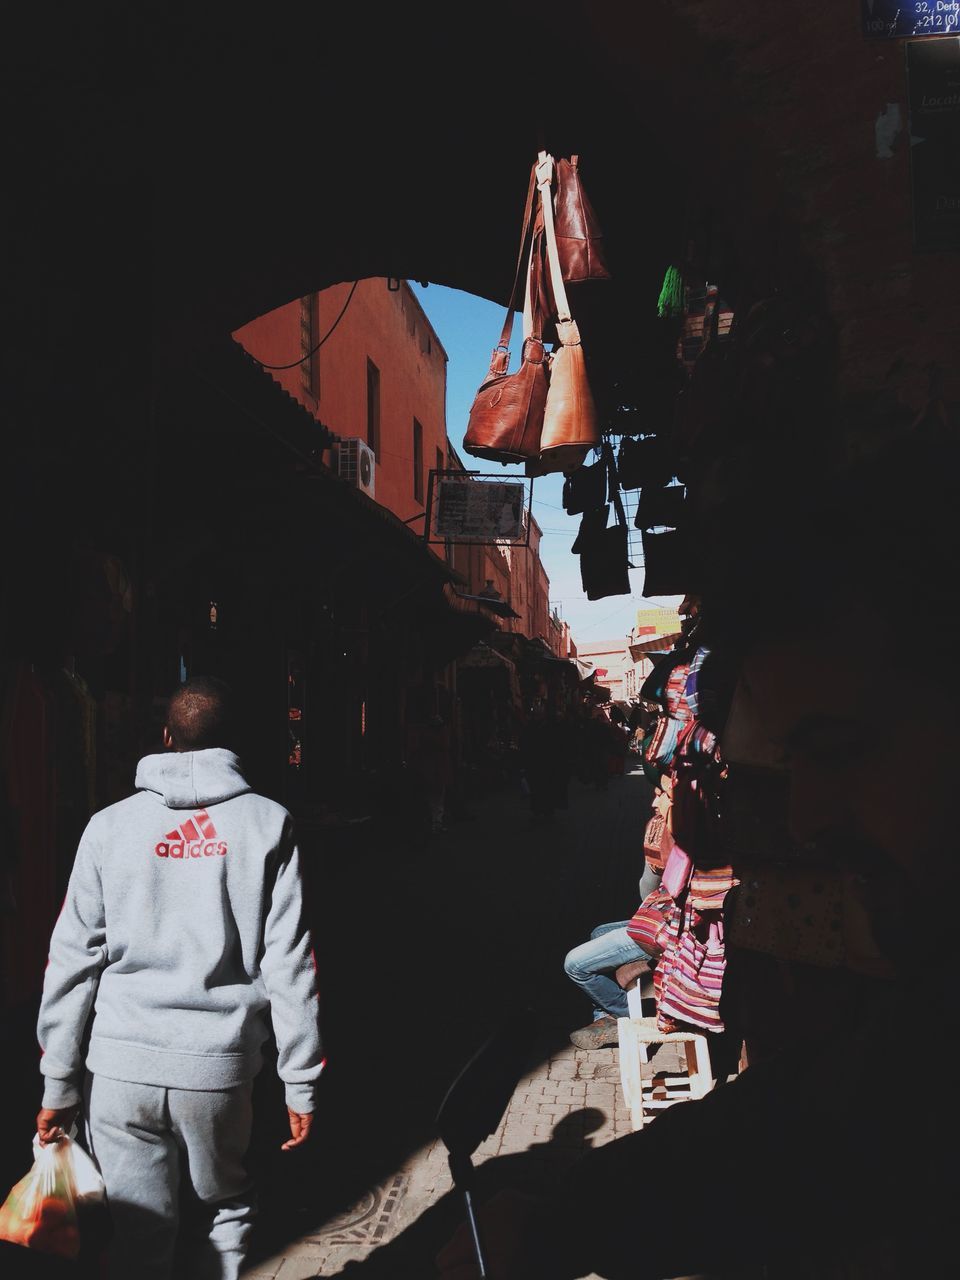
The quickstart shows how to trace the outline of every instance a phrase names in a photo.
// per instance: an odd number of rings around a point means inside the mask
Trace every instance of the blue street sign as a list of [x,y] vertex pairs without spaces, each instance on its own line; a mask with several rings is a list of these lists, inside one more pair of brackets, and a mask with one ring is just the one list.
[[863,32],[866,37],[884,39],[911,38],[930,36],[960,35],[960,0],[861,0]]

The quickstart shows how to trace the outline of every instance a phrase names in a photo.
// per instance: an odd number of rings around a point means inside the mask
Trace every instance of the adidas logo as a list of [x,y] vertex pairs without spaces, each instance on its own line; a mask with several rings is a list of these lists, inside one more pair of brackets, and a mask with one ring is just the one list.
[[218,856],[224,856],[227,852],[227,842],[219,840],[215,826],[205,810],[200,810],[163,838],[155,847],[155,854],[160,857],[168,857],[180,859]]

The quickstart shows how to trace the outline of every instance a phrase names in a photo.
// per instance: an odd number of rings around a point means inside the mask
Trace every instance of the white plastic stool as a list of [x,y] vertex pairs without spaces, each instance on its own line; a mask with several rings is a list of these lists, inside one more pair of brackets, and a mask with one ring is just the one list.
[[[710,1091],[714,1084],[706,1038],[704,1034],[691,1031],[663,1032],[658,1029],[656,1017],[618,1018],[620,1076],[625,1099],[630,1110],[632,1130],[643,1129],[645,1111],[663,1109],[677,1102],[700,1098]],[[642,1063],[646,1061],[648,1045],[680,1042],[684,1047],[687,1069],[687,1076],[663,1077],[664,1093],[659,1097],[654,1097],[652,1084],[642,1079]],[[686,1089],[676,1087],[686,1085]]]
[[[644,1004],[645,1000],[656,1010],[652,976],[647,959],[626,963],[617,969],[614,976],[616,982],[626,993],[629,1018],[641,1020],[645,1017]],[[643,1044],[640,1048],[640,1061],[646,1063],[649,1057],[647,1045]]]

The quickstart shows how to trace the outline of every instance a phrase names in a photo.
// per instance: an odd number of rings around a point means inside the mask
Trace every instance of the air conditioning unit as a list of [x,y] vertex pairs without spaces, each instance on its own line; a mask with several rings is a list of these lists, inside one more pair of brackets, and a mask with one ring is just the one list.
[[375,497],[375,453],[365,441],[359,438],[348,438],[340,441],[338,448],[338,473],[340,477],[352,484],[371,497]]

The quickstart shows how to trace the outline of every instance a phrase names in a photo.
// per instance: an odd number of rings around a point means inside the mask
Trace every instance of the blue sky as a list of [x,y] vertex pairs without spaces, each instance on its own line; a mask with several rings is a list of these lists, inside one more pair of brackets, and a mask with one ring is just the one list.
[[[563,476],[558,474],[535,479],[533,486],[533,513],[543,532],[541,554],[550,582],[550,600],[569,623],[575,640],[582,643],[627,635],[635,621],[636,610],[654,605],[675,606],[681,597],[658,598],[649,602],[642,597],[643,568],[630,570],[632,594],[588,602],[581,587],[578,557],[569,550],[576,536],[580,518],[568,516],[562,508]],[[504,309],[488,300],[435,284],[425,286],[409,282],[448,354],[447,432],[465,464],[474,469],[503,475],[522,474],[522,467],[483,462],[462,452],[462,442],[472,401],[485,374],[504,319]],[[518,368],[520,317],[516,318],[511,369]]]

